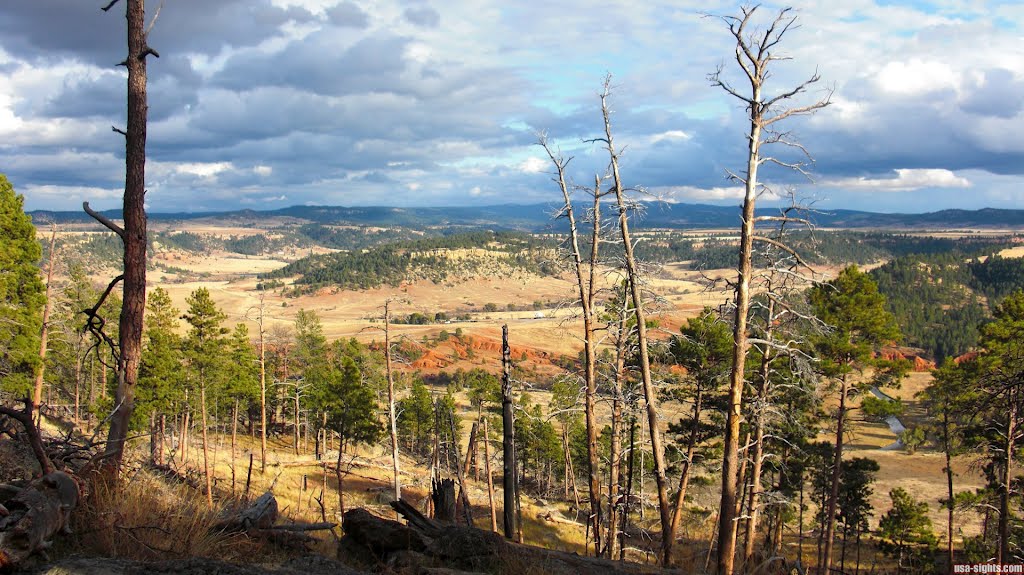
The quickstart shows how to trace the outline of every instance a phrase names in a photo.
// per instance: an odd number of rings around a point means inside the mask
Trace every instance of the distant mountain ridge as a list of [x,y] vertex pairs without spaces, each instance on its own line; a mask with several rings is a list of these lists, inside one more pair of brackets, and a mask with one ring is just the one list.
[[[553,204],[516,205],[512,204],[475,207],[415,207],[409,208],[378,206],[356,207],[332,206],[297,206],[261,211],[249,209],[217,212],[167,213],[150,213],[149,218],[154,221],[182,221],[209,219],[240,222],[282,217],[324,224],[423,228],[444,226],[532,231],[536,232],[559,227],[551,217],[558,207]],[[977,210],[950,209],[916,214],[892,214],[840,209],[811,214],[811,218],[819,227],[834,228],[930,229],[967,228],[1024,228],[1024,210],[984,208]],[[638,225],[643,228],[704,229],[737,227],[739,222],[739,207],[698,204],[647,203]],[[84,212],[30,211],[34,221],[52,221],[58,223],[78,223],[92,221]],[[110,210],[101,212],[110,219],[120,219],[122,210]],[[778,214],[778,208],[758,209],[758,215]]]

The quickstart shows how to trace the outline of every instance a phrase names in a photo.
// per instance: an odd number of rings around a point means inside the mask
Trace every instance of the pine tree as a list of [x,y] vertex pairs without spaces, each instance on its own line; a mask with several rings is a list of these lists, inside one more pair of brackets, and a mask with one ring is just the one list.
[[145,345],[140,365],[137,404],[133,418],[137,425],[149,417],[156,428],[151,430],[155,438],[151,455],[156,462],[161,463],[164,425],[155,425],[158,419],[163,422],[176,403],[181,402],[184,383],[183,369],[184,357],[183,340],[178,334],[180,312],[174,307],[166,290],[158,286],[149,296],[147,305]]
[[810,289],[809,299],[817,317],[830,327],[814,342],[822,373],[828,378],[839,383],[839,397],[830,492],[823,517],[823,550],[817,563],[825,569],[831,565],[837,503],[841,476],[841,464],[849,407],[848,402],[853,384],[851,374],[873,364],[877,371],[876,380],[898,376],[898,366],[887,366],[873,359],[872,354],[884,344],[899,340],[900,332],[892,314],[885,310],[885,298],[878,292],[877,285],[870,276],[851,266],[841,271],[836,279],[828,283],[816,284]]
[[45,302],[45,293],[37,265],[41,255],[41,249],[35,238],[35,229],[30,218],[23,210],[24,197],[16,192],[4,175],[0,173],[0,271],[0,370],[0,389],[10,392],[19,397],[28,397],[34,375],[40,366],[39,351],[42,322],[42,309]]
[[[301,379],[294,382],[293,409],[294,420],[293,437],[294,453],[299,454],[301,399],[303,389],[315,395],[323,394],[329,371],[327,356],[327,345],[321,322],[316,312],[300,309],[295,320],[295,348],[292,356],[296,373]],[[320,455],[321,440],[318,432],[316,447],[317,459]],[[323,419],[326,415],[321,411],[321,429],[325,427]]]
[[343,457],[348,448],[357,444],[369,443],[377,440],[383,432],[383,427],[378,417],[378,406],[373,392],[362,384],[360,372],[352,358],[342,357],[339,366],[333,366],[326,373],[324,384],[317,396],[317,407],[326,414],[325,429],[338,435],[339,441],[336,475],[338,483],[339,513],[344,514]]
[[209,428],[207,396],[218,389],[224,378],[225,372],[225,335],[228,331],[221,325],[227,315],[218,309],[207,288],[198,288],[185,300],[189,305],[189,310],[183,317],[191,326],[185,342],[186,354],[190,368],[190,374],[198,384],[200,395],[200,408],[202,423],[203,462],[208,504],[212,507],[212,485],[213,481],[209,457],[209,448],[208,433]]
[[894,488],[889,492],[893,507],[879,520],[879,534],[882,538],[881,545],[882,551],[896,560],[899,572],[926,573],[933,571],[933,553],[937,544],[937,539],[932,530],[932,523],[928,516],[928,506],[926,502],[919,502],[902,488]]

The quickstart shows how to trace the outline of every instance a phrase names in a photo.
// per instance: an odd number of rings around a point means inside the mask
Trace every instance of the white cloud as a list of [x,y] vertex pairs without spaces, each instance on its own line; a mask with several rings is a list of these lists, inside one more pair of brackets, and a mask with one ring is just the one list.
[[180,174],[196,176],[202,178],[215,178],[218,174],[234,168],[231,162],[207,162],[205,163],[184,163],[175,165],[175,171]]
[[120,199],[123,193],[123,188],[107,188],[84,186],[38,185],[30,184],[25,187],[24,194],[33,196],[40,205],[46,207],[48,200],[58,200],[63,203],[70,199],[76,202],[115,199]]
[[269,176],[273,173],[273,168],[269,166],[262,165],[258,165],[253,168],[253,172],[257,175],[263,177]]
[[945,89],[957,89],[960,83],[959,76],[950,65],[944,62],[930,61],[915,58],[907,61],[894,61],[887,64],[879,71],[876,77],[876,84],[885,92],[904,96],[921,95]]
[[911,191],[923,188],[966,188],[972,185],[968,179],[957,175],[952,171],[945,169],[895,169],[896,177],[882,178],[871,178],[865,177],[832,179],[819,182],[823,186],[843,188],[870,189],[882,191]]
[[671,130],[655,134],[650,137],[651,144],[656,143],[666,140],[687,140],[691,139],[691,136],[682,130]]
[[528,158],[519,164],[518,168],[523,172],[532,174],[541,173],[547,169],[549,165],[548,162],[536,156]]

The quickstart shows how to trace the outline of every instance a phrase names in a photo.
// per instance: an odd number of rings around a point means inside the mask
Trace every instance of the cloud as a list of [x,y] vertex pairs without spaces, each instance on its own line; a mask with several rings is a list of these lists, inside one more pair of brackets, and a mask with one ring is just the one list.
[[944,169],[895,169],[896,177],[882,178],[875,178],[863,177],[826,180],[820,184],[824,186],[857,189],[868,189],[900,192],[917,190],[924,188],[969,188],[972,184],[968,179],[957,175],[952,171]]
[[440,14],[435,9],[426,6],[414,7],[407,8],[404,12],[404,18],[408,21],[418,26],[429,28],[435,28],[439,27],[441,20]]
[[535,156],[531,156],[519,164],[518,168],[523,172],[532,174],[541,173],[547,170],[551,167],[549,161],[543,159]]
[[[149,41],[162,57],[149,60],[149,202],[152,209],[224,209],[284,197],[293,202],[410,205],[548,201],[558,193],[546,173],[550,167],[533,143],[535,130],[545,130],[571,162],[567,176],[587,186],[607,169],[608,157],[599,143],[585,143],[603,133],[597,93],[605,73],[613,72],[612,125],[627,185],[667,191],[675,201],[736,202],[739,196],[724,174],[743,170],[746,132],[744,104],[707,85],[706,74],[721,64],[737,87],[745,80],[729,57],[734,47],[720,21],[699,16],[703,10],[730,11],[695,1],[651,2],[564,0],[556,14],[544,3],[453,0],[432,5],[424,0],[218,0],[178,0],[164,4]],[[813,153],[816,185],[795,173],[765,165],[762,176],[777,185],[830,196],[834,202],[895,210],[914,209],[927,189],[938,202],[1017,207],[1013,193],[1024,181],[1024,59],[1019,58],[1024,15],[1011,5],[930,5],[863,0],[847,3],[807,0],[800,5],[800,23],[780,45],[765,95],[777,94],[818,72],[833,92],[832,105],[812,118],[791,118],[782,126]],[[77,208],[78,199],[52,193],[60,187],[94,194],[96,207],[116,207],[118,198],[100,192],[122,187],[124,141],[110,126],[124,127],[124,28],[123,5],[107,15],[90,1],[37,0],[13,3],[0,12],[0,167],[27,197],[27,206]],[[813,90],[792,102],[801,105],[825,94]],[[689,48],[686,59],[678,58],[681,38]],[[955,193],[970,185],[971,195]]]

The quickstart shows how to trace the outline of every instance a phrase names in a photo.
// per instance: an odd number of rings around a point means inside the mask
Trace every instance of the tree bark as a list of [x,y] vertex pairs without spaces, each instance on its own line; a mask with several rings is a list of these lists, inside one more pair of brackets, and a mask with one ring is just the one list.
[[590,522],[595,544],[595,553],[599,553],[601,548],[601,495],[598,438],[598,425],[596,421],[596,343],[594,339],[594,328],[595,312],[593,308],[596,285],[595,278],[598,253],[600,226],[600,180],[598,176],[594,191],[594,203],[589,272],[584,269],[584,262],[579,244],[579,233],[571,198],[565,177],[565,166],[569,162],[555,156],[549,148],[545,139],[541,138],[541,143],[556,167],[559,187],[562,193],[564,204],[562,210],[569,222],[571,254],[582,311],[584,327],[584,354],[585,414],[588,454],[589,488],[591,507]]
[[33,406],[38,418],[42,418],[40,410],[45,368],[45,361],[48,349],[49,320],[52,307],[52,278],[56,260],[56,225],[52,230],[49,245],[49,260],[46,278],[45,303],[43,311],[39,352],[40,364],[35,376],[33,395]]
[[232,495],[234,496],[236,488],[236,460],[237,456],[236,452],[239,399],[235,397],[235,399],[232,411],[232,425],[231,448],[231,462],[230,466],[231,472],[231,483]]
[[104,458],[116,473],[120,468],[134,404],[141,355],[146,295],[147,221],[145,210],[145,173],[148,106],[146,88],[147,78],[146,59],[149,54],[157,55],[146,43],[144,0],[126,0],[128,57],[124,60],[128,71],[127,89],[126,174],[123,207],[124,228],[120,234],[124,244],[122,305],[119,323],[118,383],[114,403],[116,407],[111,421]]
[[206,384],[204,375],[201,373],[200,393],[202,434],[203,463],[204,471],[206,496],[209,508],[213,508],[212,491],[212,478],[211,469],[209,464],[208,429],[208,418],[206,400]]
[[953,538],[954,534],[954,513],[955,505],[954,498],[955,494],[954,487],[953,471],[951,465],[952,450],[950,432],[949,412],[950,406],[946,399],[943,407],[942,430],[943,449],[945,458],[945,472],[947,484],[947,542],[947,573],[953,573],[955,558]]
[[680,484],[675,503],[669,533],[673,538],[676,534],[682,515],[692,467],[693,458],[695,454],[697,434],[698,430],[697,426],[702,410],[703,391],[698,383],[693,410],[693,417],[694,424],[687,442],[686,454],[680,476]]
[[[737,488],[742,399],[744,384],[745,363],[748,346],[747,325],[750,296],[750,284],[753,270],[752,266],[757,174],[761,128],[759,122],[751,122],[750,127],[746,185],[743,207],[737,282],[735,290],[734,340],[733,365],[730,376],[727,417],[724,442],[723,477],[720,507],[718,538],[718,572],[722,575],[730,575],[734,572]],[[760,86],[756,85],[753,96],[753,101],[760,101]]]
[[[770,348],[765,347],[760,367],[760,385],[757,392],[757,399],[755,403],[755,420],[753,465],[748,496],[748,518],[744,548],[744,566],[748,571],[753,568],[754,547],[758,525],[761,487],[761,476],[763,467],[765,414],[771,363]],[[769,301],[768,308],[768,321],[765,338],[771,341],[773,332],[772,323],[774,316],[774,301]]]
[[820,572],[826,574],[830,571],[834,539],[835,519],[841,475],[842,449],[843,451],[848,385],[847,378],[844,374],[841,381],[840,400],[837,418],[837,427],[829,496],[827,502],[824,528],[825,532],[822,555],[819,559]]
[[391,354],[389,325],[390,321],[390,299],[385,304],[384,324],[385,336],[385,359],[388,390],[388,409],[390,429],[390,438],[392,450],[393,481],[394,497],[396,501],[401,499],[401,489],[399,447],[397,429],[397,419],[395,389],[392,368],[392,358]]
[[1011,483],[1013,478],[1012,466],[1015,444],[1017,403],[1012,397],[1009,402],[1009,412],[1007,416],[1005,451],[1005,463],[1000,484],[999,493],[1000,505],[998,523],[999,546],[998,551],[998,563],[1004,565],[1012,562],[1013,558],[1010,552],[1010,527],[1009,529]]
[[267,389],[266,380],[266,357],[264,321],[264,304],[263,297],[261,294],[258,325],[259,329],[259,351],[261,418],[261,473],[265,473],[266,469],[267,433],[267,402],[266,393]]
[[[338,497],[339,515],[344,515],[345,511],[344,500],[343,475],[342,468],[342,458],[344,447],[344,440],[339,437],[339,449],[336,470],[336,477],[338,488]],[[325,453],[326,451],[326,441],[327,439],[325,435]]]
[[516,533],[515,498],[517,470],[514,451],[514,430],[513,401],[511,375],[511,354],[508,339],[508,327],[506,323],[502,328],[502,408],[503,430],[503,512],[504,534],[506,538],[513,539]]
[[485,468],[488,492],[488,500],[491,524],[491,530],[496,533],[498,530],[494,497],[493,478],[491,473],[490,460],[489,442],[488,423],[486,418],[483,419],[484,446]]
[[628,342],[627,302],[628,296],[628,286],[624,285],[619,313],[615,347],[616,354],[613,387],[613,396],[611,431],[611,444],[609,462],[609,510],[608,531],[606,545],[607,550],[606,557],[613,560],[619,540],[618,526],[621,507],[620,498],[620,472],[622,453],[622,433],[623,381],[625,377],[625,364],[626,346]]

